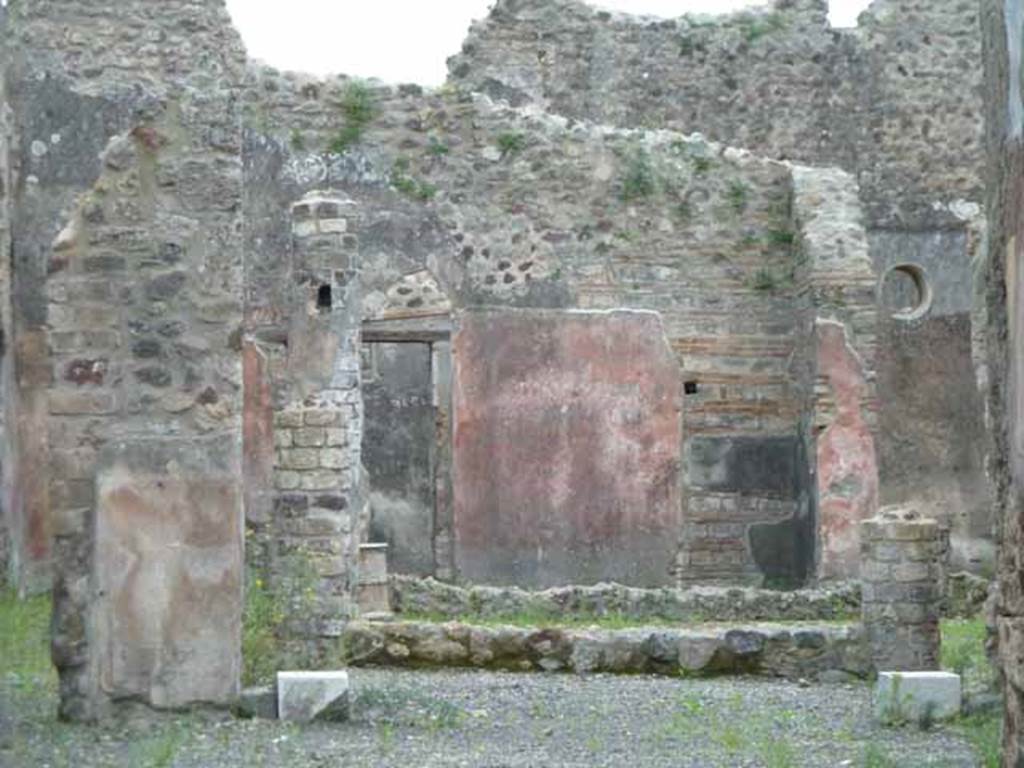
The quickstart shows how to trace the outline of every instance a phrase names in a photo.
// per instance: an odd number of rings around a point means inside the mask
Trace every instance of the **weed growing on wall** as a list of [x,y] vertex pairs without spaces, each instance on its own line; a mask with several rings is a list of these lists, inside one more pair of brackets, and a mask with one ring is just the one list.
[[522,152],[526,146],[526,134],[519,132],[505,132],[498,135],[496,139],[496,143],[503,159],[514,156]]
[[792,230],[786,229],[772,229],[767,232],[766,238],[768,243],[773,246],[783,247],[793,245],[796,240],[796,235]]
[[729,186],[726,195],[728,202],[735,213],[740,214],[747,210],[749,202],[750,189],[746,184],[740,181],[732,181]]
[[772,271],[762,267],[758,269],[750,279],[750,285],[754,290],[766,292],[770,292],[774,291],[780,287],[780,281]]
[[742,16],[740,23],[743,37],[748,43],[752,43],[774,32],[784,29],[786,25],[786,20],[783,14],[776,12],[765,14]]
[[624,174],[621,183],[620,195],[623,201],[629,202],[648,197],[655,193],[657,186],[654,171],[649,154],[643,148],[637,147],[626,157]]
[[343,125],[330,142],[328,151],[335,154],[341,154],[362,140],[367,128],[377,116],[378,109],[372,92],[366,84],[358,81],[352,81],[344,89],[341,100],[341,113]]
[[436,137],[432,136],[429,139],[426,151],[429,156],[437,158],[447,156],[450,152],[450,147]]
[[410,163],[407,158],[398,158],[393,165],[390,180],[392,186],[397,190],[408,197],[422,202],[426,202],[432,199],[438,191],[436,186],[410,175]]

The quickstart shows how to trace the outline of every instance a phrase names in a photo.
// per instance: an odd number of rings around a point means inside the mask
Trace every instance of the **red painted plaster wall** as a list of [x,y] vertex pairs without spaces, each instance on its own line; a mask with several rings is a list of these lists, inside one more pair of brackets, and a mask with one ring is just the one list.
[[681,384],[678,362],[667,344],[658,314],[646,312],[588,312],[495,310],[464,313],[454,340],[454,502],[456,565],[460,576],[473,582],[542,587],[560,584],[611,581],[647,586],[671,583],[670,571],[678,546],[680,516]]

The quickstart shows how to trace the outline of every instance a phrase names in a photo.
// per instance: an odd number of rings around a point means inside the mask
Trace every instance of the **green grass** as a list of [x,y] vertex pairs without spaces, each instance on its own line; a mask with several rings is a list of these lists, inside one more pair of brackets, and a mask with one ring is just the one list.
[[1000,768],[1001,760],[1002,718],[1000,713],[986,713],[963,718],[959,722],[959,728],[975,750],[980,760],[979,768]]
[[888,754],[883,748],[876,744],[870,743],[865,748],[860,765],[864,768],[897,768],[897,764]]
[[137,742],[130,749],[130,764],[146,768],[169,768],[172,764],[175,757],[186,741],[187,732],[182,724],[168,728],[162,732]]
[[954,672],[965,678],[965,683],[975,686],[987,687],[995,684],[995,673],[986,655],[985,646],[987,634],[984,618],[963,620],[944,620],[941,625],[942,638],[941,647],[941,664],[944,669]]
[[20,601],[13,591],[5,590],[0,593],[0,677],[8,678],[18,689],[31,688],[56,689],[56,675],[50,659],[49,634],[51,611],[51,601],[48,595]]
[[286,617],[287,605],[282,599],[264,584],[254,573],[250,573],[247,581],[242,633],[243,683],[249,685],[270,681],[278,670],[278,634]]
[[247,574],[242,626],[242,655],[243,661],[242,680],[245,685],[252,685],[271,682],[280,669],[313,667],[320,659],[300,640],[291,636],[288,624],[290,618],[310,616],[316,609],[316,583],[318,579],[314,564],[307,553],[295,552],[282,559],[273,583],[267,583],[261,575],[251,568]]
[[[995,687],[997,682],[995,672],[987,656],[985,649],[987,630],[984,619],[977,618],[965,620],[944,620],[941,624],[941,667],[961,675],[967,689],[982,690]],[[959,719],[956,726],[971,744],[979,758],[981,768],[1000,768],[1002,717],[1001,712],[986,712]]]

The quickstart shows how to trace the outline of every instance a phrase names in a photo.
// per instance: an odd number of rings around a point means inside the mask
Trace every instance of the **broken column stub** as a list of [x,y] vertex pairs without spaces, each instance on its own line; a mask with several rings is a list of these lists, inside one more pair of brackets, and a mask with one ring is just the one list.
[[901,672],[935,670],[939,667],[941,588],[947,545],[946,531],[934,520],[922,517],[915,511],[904,508],[888,508],[861,524],[861,541],[862,615],[875,669]]
[[315,720],[338,721],[347,720],[349,716],[349,682],[348,673],[344,671],[305,671],[301,672],[279,672],[277,676],[278,715],[281,720],[296,722],[311,722]]

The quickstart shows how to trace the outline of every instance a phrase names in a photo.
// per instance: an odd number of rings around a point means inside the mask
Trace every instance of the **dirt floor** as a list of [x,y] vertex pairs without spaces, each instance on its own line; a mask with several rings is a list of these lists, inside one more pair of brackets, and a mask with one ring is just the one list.
[[[271,721],[237,719],[223,712],[195,712],[158,716],[149,713],[99,728],[57,722],[56,677],[48,660],[48,601],[22,603],[0,594],[0,768],[193,768],[361,766],[506,768],[578,766],[773,768],[852,766],[858,768],[920,768],[926,766],[996,766],[999,715],[963,719],[924,731],[916,727],[885,727],[873,722],[868,683],[806,684],[759,678],[688,679],[663,677],[352,669],[351,721],[302,727]],[[984,664],[981,623],[948,623],[944,653],[952,666],[968,669]]]
[[975,766],[983,764],[959,728],[883,728],[871,723],[868,685],[810,685],[755,679],[690,680],[642,677],[501,674],[472,672],[424,672],[355,669],[352,722],[302,727],[257,720],[245,721],[208,713],[128,720],[116,726],[99,729],[55,723],[53,691],[5,682],[0,689],[0,765],[20,768],[126,766],[217,768],[232,766],[477,766],[701,766],[785,768],[789,766]]

